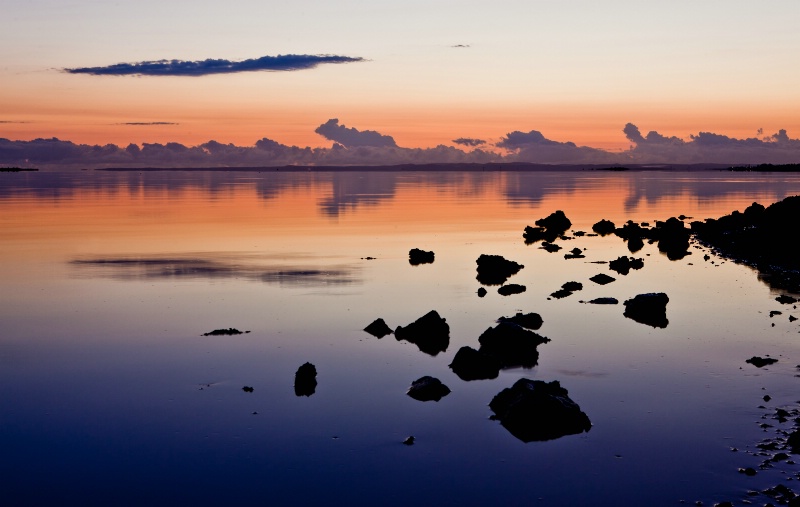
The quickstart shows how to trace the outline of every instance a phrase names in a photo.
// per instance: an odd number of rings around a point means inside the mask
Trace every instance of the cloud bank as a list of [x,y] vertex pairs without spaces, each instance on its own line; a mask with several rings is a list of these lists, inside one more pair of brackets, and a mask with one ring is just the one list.
[[66,73],[77,74],[127,76],[186,76],[195,77],[214,74],[223,74],[259,71],[294,71],[314,68],[321,64],[335,64],[359,62],[365,61],[365,58],[333,55],[290,55],[265,56],[258,58],[239,61],[234,61],[223,59],[209,59],[198,61],[168,60],[149,61],[130,63],[121,63],[100,67],[69,68],[63,69]]
[[[103,146],[79,144],[54,138],[17,141],[0,138],[0,164],[13,166],[50,168],[145,167],[262,167],[295,165],[302,166],[383,166],[387,165],[468,163],[479,164],[509,162],[582,165],[669,164],[689,164],[700,163],[742,165],[769,163],[780,164],[800,162],[800,139],[791,139],[785,130],[758,138],[738,139],[716,133],[700,132],[685,139],[665,136],[655,131],[643,135],[637,126],[629,123],[621,130],[632,144],[630,150],[615,153],[570,142],[551,140],[537,130],[509,132],[493,145],[474,138],[456,138],[453,143],[468,149],[443,145],[430,148],[409,148],[398,146],[393,137],[373,130],[361,130],[340,124],[338,119],[329,119],[314,131],[333,143],[329,148],[288,146],[265,136],[252,146],[239,146],[211,141],[195,146],[187,146],[177,142],[133,144],[124,147],[108,144]],[[150,122],[156,125],[169,122]]]
[[135,126],[143,126],[166,125],[179,125],[179,123],[172,122],[158,121],[152,122],[130,122],[118,123],[114,125]]

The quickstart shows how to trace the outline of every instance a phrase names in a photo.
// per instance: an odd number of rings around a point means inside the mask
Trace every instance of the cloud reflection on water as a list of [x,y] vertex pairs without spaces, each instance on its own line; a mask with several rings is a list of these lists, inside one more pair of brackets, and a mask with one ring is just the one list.
[[128,281],[137,280],[172,279],[238,279],[289,286],[316,287],[344,286],[362,283],[357,266],[341,265],[323,267],[307,265],[263,265],[245,264],[250,260],[243,256],[222,256],[214,254],[203,254],[203,256],[181,257],[139,257],[129,256],[74,259],[69,262],[88,277],[102,277]]

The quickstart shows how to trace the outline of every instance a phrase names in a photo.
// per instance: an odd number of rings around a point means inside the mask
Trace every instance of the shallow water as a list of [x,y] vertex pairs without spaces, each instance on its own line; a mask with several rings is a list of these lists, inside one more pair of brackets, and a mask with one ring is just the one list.
[[[394,172],[84,172],[0,174],[0,462],[4,505],[342,504],[359,505],[661,505],[743,499],[746,491],[782,483],[797,470],[787,463],[749,478],[736,471],[761,462],[747,452],[765,435],[759,425],[765,411],[797,401],[800,326],[787,320],[799,311],[781,304],[751,269],[714,258],[704,262],[702,248],[680,261],[670,261],[651,244],[633,256],[644,258],[644,268],[622,277],[597,262],[629,254],[619,237],[584,237],[559,242],[566,249],[552,254],[522,240],[524,227],[560,208],[582,232],[601,218],[652,222],[681,214],[700,220],[800,193],[800,176],[712,172],[422,173]],[[544,442],[522,443],[489,417],[491,397],[521,378],[560,381],[594,424],[589,432]],[[477,337],[499,317],[520,311],[540,313],[544,320],[538,367],[502,371],[497,379],[463,382],[447,366],[462,345],[478,346]],[[434,308],[451,325],[448,350],[433,357],[390,335],[379,340],[361,330],[378,316],[392,327],[408,324]],[[491,286],[485,299],[476,297],[475,261],[481,253],[500,254],[526,266],[508,281],[528,286],[526,293],[503,297]],[[579,301],[610,295],[622,301],[644,291],[669,294],[667,329],[652,328],[623,317],[623,306],[580,305]],[[411,382],[424,375],[436,376],[453,391],[439,402],[419,402],[404,394]],[[308,360],[317,366],[319,386],[312,397],[296,397],[292,388],[296,369]],[[435,263],[410,267],[408,250],[415,247],[435,251]],[[547,297],[570,279],[584,283],[584,289],[562,300]],[[759,369],[743,362],[754,355],[777,357],[778,364]],[[232,327],[251,332],[236,336],[200,336],[210,330]],[[603,271],[618,280],[603,287],[588,278]],[[586,259],[564,260],[564,251],[584,247]],[[410,434],[417,438],[413,447],[400,444]]]

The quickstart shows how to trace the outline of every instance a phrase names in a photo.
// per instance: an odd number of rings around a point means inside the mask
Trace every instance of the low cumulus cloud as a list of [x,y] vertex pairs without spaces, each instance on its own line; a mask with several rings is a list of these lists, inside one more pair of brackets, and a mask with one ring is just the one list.
[[[57,138],[16,141],[0,138],[0,164],[46,168],[151,167],[175,168],[301,166],[377,166],[419,164],[479,164],[509,162],[582,165],[671,164],[707,163],[737,165],[797,163],[800,159],[800,139],[792,139],[785,130],[758,138],[738,139],[710,132],[700,132],[685,139],[663,135],[653,130],[644,136],[636,125],[629,123],[621,130],[632,145],[628,151],[615,152],[549,139],[539,131],[511,131],[492,147],[502,149],[503,153],[483,148],[485,140],[471,138],[459,138],[452,141],[456,146],[441,145],[430,148],[409,148],[398,146],[393,137],[373,130],[361,130],[340,124],[338,119],[330,119],[314,131],[334,143],[330,148],[318,148],[290,146],[265,136],[250,147],[222,143],[212,140],[196,146],[187,146],[178,142],[131,144],[127,146],[78,144]],[[129,124],[158,125],[171,122],[131,122]]]
[[774,164],[797,163],[800,159],[800,140],[790,138],[785,130],[781,129],[777,133],[759,138],[738,139],[724,135],[708,132],[701,132],[692,135],[686,140],[675,137],[667,137],[653,130],[644,137],[636,125],[629,123],[624,126],[623,132],[628,140],[635,145],[624,154],[629,161],[639,163],[661,163],[670,164],[711,163],[739,165],[770,163]]
[[464,146],[473,147],[481,146],[486,144],[485,140],[474,138],[466,138],[460,137],[462,138],[452,139],[452,143]]
[[360,131],[355,128],[349,128],[344,125],[339,125],[339,119],[331,119],[318,127],[315,132],[330,140],[349,148],[356,147],[397,147],[395,140],[390,136],[381,134],[375,131],[368,130]]
[[528,132],[514,131],[509,133],[494,145],[510,152],[506,159],[507,161],[552,164],[573,164],[577,163],[596,164],[616,163],[618,156],[609,152],[595,148],[578,146],[572,142],[561,142],[548,139],[539,131],[533,130]]
[[365,58],[334,55],[290,55],[265,56],[258,58],[239,61],[233,61],[225,59],[208,59],[199,61],[169,60],[148,61],[129,63],[121,63],[99,67],[69,68],[63,69],[66,73],[77,74],[127,76],[187,76],[194,77],[215,74],[223,74],[259,71],[293,71],[310,69],[322,64],[337,64],[359,62],[364,62]]

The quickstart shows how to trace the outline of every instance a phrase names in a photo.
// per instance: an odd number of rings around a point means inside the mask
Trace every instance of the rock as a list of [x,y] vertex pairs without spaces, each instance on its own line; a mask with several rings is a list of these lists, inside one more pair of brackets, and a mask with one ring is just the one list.
[[426,251],[416,248],[409,250],[409,263],[412,265],[418,265],[422,264],[433,263],[435,255],[433,251]]
[[616,279],[604,273],[601,273],[594,276],[590,277],[590,280],[600,285],[605,285],[612,282],[616,280]]
[[602,298],[598,298],[585,302],[589,304],[611,305],[615,305],[619,303],[617,299],[612,297],[600,297]]
[[204,333],[203,336],[213,336],[234,335],[238,335],[243,334],[251,332],[249,331],[243,332],[235,328],[228,328],[226,329],[217,329],[210,332]]
[[497,292],[502,295],[505,296],[522,293],[526,291],[526,286],[517,284],[507,284],[499,287]]
[[406,394],[417,401],[438,401],[451,392],[449,388],[443,384],[440,380],[430,376],[423,376],[412,383]]
[[787,444],[788,445],[792,454],[800,454],[800,429],[797,429],[788,435]]
[[575,292],[575,291],[579,291],[583,289],[583,287],[582,283],[574,281],[568,281],[562,285],[562,289]]
[[449,345],[449,326],[444,318],[440,317],[436,311],[431,311],[405,327],[399,326],[394,330],[395,337],[398,341],[403,340],[407,341],[416,345],[421,351],[433,356],[445,351]]
[[748,468],[740,468],[738,472],[748,476],[754,476],[757,474],[756,470],[750,467],[746,467]]
[[535,222],[538,227],[526,226],[523,236],[527,245],[537,241],[542,241],[552,242],[570,228],[572,224],[566,216],[563,211],[559,210],[550,215]]
[[512,317],[500,317],[496,322],[501,322],[506,321],[514,323],[528,329],[537,330],[543,325],[543,319],[539,314],[535,313],[521,314],[523,313],[518,313]]
[[485,353],[467,346],[463,346],[458,351],[449,366],[456,375],[463,380],[467,381],[497,378],[499,374],[500,364],[497,360]]
[[788,295],[783,294],[775,298],[776,301],[782,304],[793,304],[797,302],[798,301],[797,299],[793,297]]
[[769,312],[769,317],[771,318],[777,315],[782,315],[782,312],[780,311],[776,311],[774,310]]
[[628,240],[627,243],[628,250],[632,253],[635,253],[642,249],[644,245],[644,243],[642,239],[638,237],[635,237]]
[[299,367],[295,375],[294,389],[297,397],[304,396],[309,397],[315,393],[317,383],[316,378],[317,372],[315,366],[308,361]]
[[380,339],[381,338],[392,333],[392,331],[382,318],[378,318],[366,327],[364,330],[370,334]]
[[243,386],[242,389],[245,392],[250,393],[254,392],[254,388],[250,386]]
[[531,331],[527,330],[516,324],[504,321],[499,323],[493,328],[489,328],[479,337],[480,351],[494,358],[499,363],[501,368],[518,367],[531,368],[537,364],[539,355],[537,349],[538,345],[549,342],[549,339]]
[[666,328],[668,324],[668,320],[666,316],[666,306],[669,301],[668,296],[664,293],[647,293],[645,294],[640,294],[624,302],[625,307],[624,316],[637,322],[658,328]]
[[551,297],[557,299],[561,299],[569,296],[573,294],[573,292],[562,288],[550,294]]
[[484,285],[501,285],[505,283],[509,277],[520,271],[525,266],[518,263],[506,259],[499,255],[489,255],[483,254],[476,260],[477,266],[477,280]]
[[744,362],[754,365],[759,368],[773,364],[778,362],[778,360],[773,358],[763,358],[759,356],[754,356]]
[[551,440],[567,435],[588,432],[591,428],[591,423],[588,417],[573,400],[568,397],[568,391],[560,386],[559,381],[546,382],[521,378],[512,387],[503,390],[492,399],[489,405],[494,414],[493,419],[498,421],[513,435],[524,442]]
[[652,234],[657,241],[659,251],[665,253],[670,260],[679,260],[689,254],[689,240],[691,236],[691,230],[685,227],[684,223],[675,217],[671,217],[666,222],[656,222],[656,227]]
[[554,243],[548,242],[546,241],[541,244],[540,248],[543,249],[549,253],[554,253],[562,249],[562,247]]
[[624,276],[628,274],[631,269],[637,270],[643,268],[643,259],[624,256],[621,256],[616,259],[609,262],[609,268],[614,271],[615,271]]
[[570,252],[570,253],[564,255],[564,258],[568,260],[571,259],[576,259],[585,258],[585,255],[583,255],[583,251],[579,248],[573,248]]
[[415,437],[413,436],[408,436],[402,443],[405,445],[409,445],[407,446],[413,445],[415,441]]
[[596,223],[592,226],[592,230],[602,236],[613,234],[616,229],[616,227],[614,223],[606,219],[602,219]]
[[487,294],[487,290],[485,288],[481,287],[477,290],[477,295],[482,298]]

